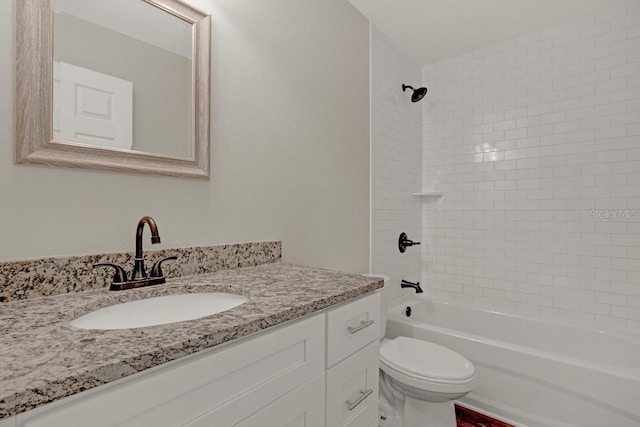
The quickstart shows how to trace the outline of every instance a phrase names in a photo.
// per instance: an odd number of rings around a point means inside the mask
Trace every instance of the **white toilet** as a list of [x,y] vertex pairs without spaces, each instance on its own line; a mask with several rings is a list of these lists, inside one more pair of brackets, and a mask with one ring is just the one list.
[[[462,397],[472,390],[476,382],[475,367],[471,362],[461,355],[447,348],[430,342],[402,336],[391,339],[384,338],[386,330],[386,308],[383,303],[381,316],[380,371],[380,427],[455,427],[456,423],[454,405],[453,401]],[[387,287],[389,283],[389,277],[381,275],[369,274],[365,276],[383,278]]]

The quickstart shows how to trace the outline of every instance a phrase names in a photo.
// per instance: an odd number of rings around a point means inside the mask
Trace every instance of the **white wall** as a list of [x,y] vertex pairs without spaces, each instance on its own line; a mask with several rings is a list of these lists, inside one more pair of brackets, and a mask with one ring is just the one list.
[[[428,245],[423,264],[423,279],[437,296],[486,307],[640,332],[640,2],[632,1],[623,6],[423,67],[423,81],[430,89],[423,105],[423,187],[443,190],[444,199],[423,205],[423,239]],[[632,218],[606,218],[620,209]]]
[[419,240],[421,227],[421,201],[411,194],[421,190],[421,106],[410,101],[410,91],[402,92],[402,83],[417,86],[420,80],[420,66],[412,62],[405,53],[382,33],[372,26],[372,49],[371,53],[372,93],[372,207],[371,272],[391,276],[391,284],[385,291],[387,299],[391,301],[411,291],[400,289],[400,280],[420,281],[420,247],[412,247],[402,254],[398,251],[398,237],[401,232],[406,232],[411,239]]
[[206,181],[14,165],[13,112],[14,75],[13,70],[14,1],[0,1],[0,220],[0,260],[5,260],[132,250],[136,223],[146,213],[156,218],[162,237],[162,248],[260,240],[283,240],[283,261],[363,273],[368,268],[369,156],[369,135],[368,22],[345,0],[273,0],[265,3],[248,0],[191,0],[194,5],[212,13],[212,177]]

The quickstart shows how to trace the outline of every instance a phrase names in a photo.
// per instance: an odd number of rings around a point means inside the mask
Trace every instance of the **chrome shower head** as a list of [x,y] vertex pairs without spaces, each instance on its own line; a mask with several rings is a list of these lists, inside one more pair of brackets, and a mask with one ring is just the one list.
[[413,90],[413,93],[411,97],[411,101],[415,103],[419,101],[425,96],[427,92],[427,88],[425,87],[421,87],[417,89],[415,89],[411,86],[403,84],[402,86],[403,92],[407,89],[409,89]]

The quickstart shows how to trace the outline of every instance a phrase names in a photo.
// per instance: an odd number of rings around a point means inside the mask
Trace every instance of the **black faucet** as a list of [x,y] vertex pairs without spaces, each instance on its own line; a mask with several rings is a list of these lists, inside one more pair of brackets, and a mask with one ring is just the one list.
[[423,291],[420,286],[420,282],[413,283],[402,279],[401,282],[401,288],[414,288],[415,292],[418,293],[423,293]]
[[150,216],[144,216],[139,220],[136,231],[135,250],[134,267],[131,276],[131,281],[142,280],[148,278],[145,270],[143,252],[143,244],[142,239],[143,237],[144,225],[148,223],[151,233],[151,240],[152,244],[156,244],[161,243],[161,241],[155,221]]
[[139,220],[137,227],[136,236],[134,266],[130,279],[127,279],[127,274],[123,267],[119,265],[111,263],[102,263],[94,264],[93,267],[110,267],[115,269],[115,273],[109,290],[123,290],[165,283],[166,281],[161,268],[161,264],[168,260],[176,260],[177,256],[172,256],[166,257],[155,262],[152,267],[149,274],[147,274],[144,263],[144,259],[142,239],[143,235],[144,225],[148,224],[152,235],[151,240],[152,244],[156,244],[161,242],[157,226],[152,217],[145,216]]

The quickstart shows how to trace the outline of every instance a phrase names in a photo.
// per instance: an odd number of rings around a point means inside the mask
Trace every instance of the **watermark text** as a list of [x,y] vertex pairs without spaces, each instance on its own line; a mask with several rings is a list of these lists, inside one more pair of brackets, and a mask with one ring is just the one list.
[[640,209],[593,209],[588,211],[588,214],[591,219],[598,221],[632,221],[640,219]]

